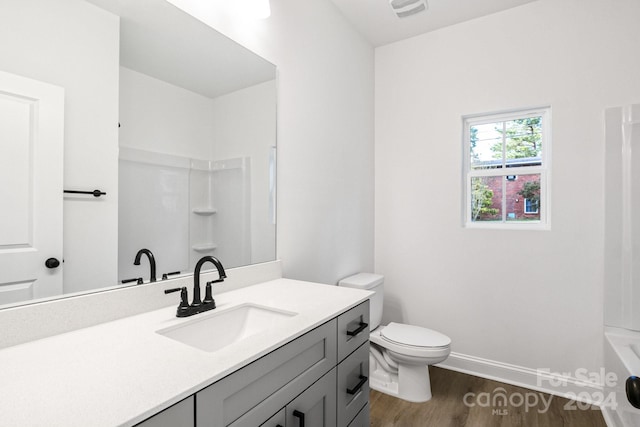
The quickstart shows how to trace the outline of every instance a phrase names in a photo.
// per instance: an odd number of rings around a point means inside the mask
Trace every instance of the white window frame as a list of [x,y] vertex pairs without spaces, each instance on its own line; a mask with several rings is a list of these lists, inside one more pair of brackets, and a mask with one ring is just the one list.
[[[551,198],[550,194],[551,170],[551,107],[543,107],[508,111],[504,112],[462,116],[463,130],[463,198],[462,203],[463,227],[468,228],[491,229],[536,230],[550,230],[550,207]],[[542,117],[542,149],[540,166],[525,166],[516,168],[476,169],[471,168],[470,128],[475,125],[486,124],[538,116]],[[503,176],[503,194],[505,194],[506,176],[513,175],[528,175],[531,174],[540,174],[540,200],[538,206],[541,220],[535,221],[515,221],[506,219],[507,214],[503,209],[501,221],[472,221],[471,202],[471,181],[473,177],[485,177]]]

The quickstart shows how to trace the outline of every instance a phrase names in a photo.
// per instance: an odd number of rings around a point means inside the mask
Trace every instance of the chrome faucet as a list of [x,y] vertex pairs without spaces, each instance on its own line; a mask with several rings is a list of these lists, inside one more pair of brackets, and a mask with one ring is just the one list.
[[[177,310],[177,317],[186,317],[214,309],[216,308],[215,301],[212,296],[212,284],[222,282],[226,278],[226,274],[220,261],[214,257],[210,256],[205,256],[198,261],[195,267],[193,277],[194,283],[193,296],[193,300],[190,305],[187,300],[187,287],[167,289],[163,292],[167,294],[179,291],[181,292],[181,300]],[[206,283],[205,299],[201,301],[200,294],[200,276],[202,267],[205,262],[212,262],[218,271],[218,279]]]
[[142,249],[137,252],[134,262],[134,265],[140,265],[140,260],[143,253],[148,257],[150,265],[150,282],[156,282],[156,266],[155,259],[151,251],[147,249]]

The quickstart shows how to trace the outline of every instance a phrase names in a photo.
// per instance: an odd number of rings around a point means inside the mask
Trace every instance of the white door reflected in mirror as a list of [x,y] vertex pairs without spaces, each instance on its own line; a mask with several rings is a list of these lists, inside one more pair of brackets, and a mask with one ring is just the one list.
[[62,256],[63,178],[64,90],[58,86],[0,71],[0,183],[0,199],[2,203],[2,219],[0,223],[0,306],[37,298],[42,298],[62,294],[63,288]]

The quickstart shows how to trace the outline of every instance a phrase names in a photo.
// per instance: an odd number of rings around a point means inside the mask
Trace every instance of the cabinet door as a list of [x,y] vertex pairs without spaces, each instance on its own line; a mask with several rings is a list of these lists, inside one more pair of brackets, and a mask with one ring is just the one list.
[[334,368],[295,399],[286,407],[286,427],[336,427],[336,368]]
[[259,426],[261,427],[285,427],[286,422],[285,419],[285,410],[284,408],[281,410],[264,423]]
[[337,372],[337,419],[338,427],[346,427],[355,417],[367,403],[369,399],[369,344],[367,341],[342,362],[338,365]]
[[170,407],[154,416],[136,425],[136,427],[195,427],[194,404],[194,397],[192,396]]
[[353,420],[348,427],[370,427],[370,413],[369,404],[367,404]]

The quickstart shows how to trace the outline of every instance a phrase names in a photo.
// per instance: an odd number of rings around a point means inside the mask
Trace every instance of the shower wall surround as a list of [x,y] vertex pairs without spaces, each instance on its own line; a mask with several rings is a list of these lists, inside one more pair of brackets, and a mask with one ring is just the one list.
[[162,269],[157,273],[181,272],[192,271],[196,263],[202,256],[212,255],[225,260],[225,266],[231,268],[251,263],[250,228],[251,191],[250,184],[250,158],[241,158],[216,161],[192,159],[121,147],[119,170],[120,213],[119,224],[119,270],[118,277],[122,279],[133,278],[140,273],[140,268],[131,263],[140,248],[152,248],[156,259],[161,261]]
[[604,321],[607,326],[615,326],[640,331],[640,104],[609,108],[605,110],[605,267],[604,297],[605,301]]

